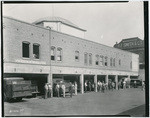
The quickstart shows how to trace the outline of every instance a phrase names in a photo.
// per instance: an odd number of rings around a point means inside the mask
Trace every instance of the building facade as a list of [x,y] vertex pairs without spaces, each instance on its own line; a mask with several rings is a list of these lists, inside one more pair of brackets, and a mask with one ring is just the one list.
[[133,38],[124,39],[120,42],[115,44],[114,47],[120,49],[128,51],[139,55],[139,79],[143,79],[141,80],[145,81],[145,60],[144,45],[144,40],[141,40],[141,39],[137,37],[133,37]]
[[[84,93],[84,84],[86,80],[90,80],[92,82],[97,86],[97,81],[103,81],[108,83],[109,78],[116,83],[116,88],[117,90],[117,85],[120,80],[124,77],[130,78],[138,76],[139,68],[139,55],[129,52],[114,48],[110,47],[97,43],[69,34],[55,30],[32,24],[28,23],[12,18],[4,17],[3,22],[3,41],[4,59],[3,57],[4,63],[4,77],[22,77],[26,80],[35,80],[38,84],[39,92],[43,93],[43,88],[45,83],[48,82],[53,83],[54,79],[62,78],[69,81],[73,82],[77,81],[79,89],[81,93]],[[97,91],[97,87],[95,87],[95,91]]]

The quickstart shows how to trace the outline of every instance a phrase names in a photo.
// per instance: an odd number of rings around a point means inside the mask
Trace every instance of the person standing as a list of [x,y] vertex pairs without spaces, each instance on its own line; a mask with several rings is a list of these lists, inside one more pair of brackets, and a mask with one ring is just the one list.
[[59,97],[59,91],[60,87],[58,83],[56,85],[56,96]]
[[142,92],[145,88],[145,84],[143,80],[142,83]]
[[48,85],[48,97],[52,97],[52,86],[50,82]]
[[85,94],[87,91],[87,81],[85,81]]
[[77,95],[77,82],[75,82],[75,95]]
[[48,95],[48,86],[46,82],[44,88],[45,93],[44,98],[47,99]]
[[102,93],[106,92],[105,91],[105,84],[103,80],[102,85]]
[[88,85],[89,90],[91,93],[91,82],[89,80]]
[[134,88],[136,88],[136,81],[134,81]]
[[98,93],[100,90],[100,81],[98,81],[97,85]]
[[102,92],[102,82],[100,80],[99,84],[100,92]]
[[65,90],[66,88],[64,82],[61,87],[62,87],[63,92],[63,96],[65,99]]
[[72,98],[73,91],[73,87],[71,82],[70,81],[69,89],[70,97]]
[[123,89],[126,89],[126,81],[123,81]]

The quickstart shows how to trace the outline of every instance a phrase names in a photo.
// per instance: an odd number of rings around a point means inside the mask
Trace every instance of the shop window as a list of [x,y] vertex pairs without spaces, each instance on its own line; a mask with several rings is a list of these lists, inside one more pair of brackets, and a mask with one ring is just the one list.
[[115,57],[113,60],[113,65],[115,68]]
[[39,53],[39,49],[40,45],[38,44],[33,44],[33,56],[35,59],[39,59],[39,55],[40,57]]
[[100,56],[100,66],[103,66],[103,56]]
[[78,61],[79,61],[79,51],[75,51],[75,60]]
[[88,63],[88,54],[86,52],[84,55],[84,64],[87,65]]
[[95,64],[98,65],[99,65],[99,55],[96,55],[96,60]]
[[89,54],[89,65],[92,65],[92,54]]
[[51,60],[55,60],[55,47],[52,46],[51,49]]
[[57,61],[62,61],[62,48],[57,48]]
[[22,57],[27,58],[31,57],[30,56],[30,43],[28,42],[22,42]]

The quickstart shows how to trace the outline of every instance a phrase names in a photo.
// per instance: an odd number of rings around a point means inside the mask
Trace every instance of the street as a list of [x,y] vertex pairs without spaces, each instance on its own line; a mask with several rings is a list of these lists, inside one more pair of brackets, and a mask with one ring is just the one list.
[[138,112],[139,116],[144,116],[145,112],[145,105],[144,107],[145,101],[145,91],[143,91],[139,88],[129,88],[131,89],[109,91],[105,91],[105,93],[94,92],[90,92],[83,94],[78,94],[78,95],[71,98],[67,95],[66,98],[59,98],[55,97],[47,99],[44,99],[38,96],[38,98],[25,98],[20,102],[15,102],[11,103],[5,102],[4,105],[4,115],[7,116],[57,116],[64,115],[62,116],[71,115],[121,115],[126,115],[137,116],[137,113],[132,109],[136,108],[136,112],[138,108],[140,108],[139,112]]

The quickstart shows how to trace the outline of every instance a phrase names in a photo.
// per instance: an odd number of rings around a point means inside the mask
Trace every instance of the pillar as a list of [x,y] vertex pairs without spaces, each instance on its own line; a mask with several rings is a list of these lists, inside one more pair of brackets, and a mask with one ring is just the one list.
[[53,82],[52,77],[53,79],[52,74],[53,73],[49,73],[47,80],[48,83],[51,83],[52,88],[51,97],[53,97]]
[[128,75],[129,87],[130,89],[130,75]]
[[96,93],[97,91],[97,75],[95,75],[94,78],[95,90]]
[[82,73],[80,76],[80,82],[81,90],[81,94],[85,93],[84,92],[84,75]]
[[118,75],[115,75],[115,80],[116,86],[116,90],[118,90]]
[[108,75],[106,75],[105,78],[105,83],[109,84],[108,83]]

